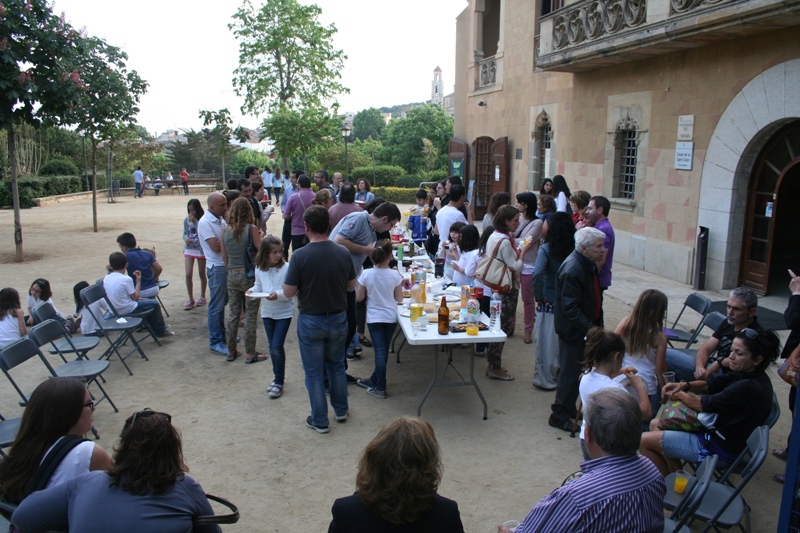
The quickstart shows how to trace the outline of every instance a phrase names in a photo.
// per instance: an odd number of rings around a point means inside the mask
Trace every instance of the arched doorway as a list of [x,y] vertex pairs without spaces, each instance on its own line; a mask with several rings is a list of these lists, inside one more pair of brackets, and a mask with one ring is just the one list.
[[792,268],[796,273],[800,265],[800,225],[797,220],[798,208],[800,204],[800,121],[793,121],[776,132],[765,146],[759,155],[749,181],[745,228],[742,245],[742,259],[740,273],[741,284],[751,287],[760,295],[785,292],[788,284],[787,268]]

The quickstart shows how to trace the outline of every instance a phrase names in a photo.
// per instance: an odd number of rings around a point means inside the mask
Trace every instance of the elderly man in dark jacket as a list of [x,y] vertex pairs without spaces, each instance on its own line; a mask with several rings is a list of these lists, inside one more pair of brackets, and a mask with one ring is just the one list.
[[556,332],[559,338],[559,358],[560,368],[555,402],[551,407],[552,412],[548,425],[571,432],[574,424],[569,420],[577,415],[576,402],[579,392],[579,378],[581,370],[581,362],[584,358],[585,336],[592,326],[603,326],[601,310],[601,293],[597,273],[597,262],[602,260],[604,252],[604,233],[594,228],[589,227],[578,230],[575,234],[575,250],[565,260],[558,272],[556,290],[554,323]]

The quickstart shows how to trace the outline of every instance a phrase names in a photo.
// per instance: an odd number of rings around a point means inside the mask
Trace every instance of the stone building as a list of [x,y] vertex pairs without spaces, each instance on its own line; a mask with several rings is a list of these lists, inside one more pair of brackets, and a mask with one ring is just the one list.
[[457,19],[455,107],[455,138],[451,143],[451,160],[462,159],[475,186],[478,206],[499,189],[538,191],[542,178],[563,174],[572,190],[582,189],[609,197],[612,203],[610,217],[618,235],[614,260],[685,283],[694,280],[698,227],[709,228],[706,288],[717,290],[745,283],[762,293],[783,290],[787,284],[786,268],[800,269],[800,225],[793,215],[800,203],[800,0],[499,0],[472,0]]

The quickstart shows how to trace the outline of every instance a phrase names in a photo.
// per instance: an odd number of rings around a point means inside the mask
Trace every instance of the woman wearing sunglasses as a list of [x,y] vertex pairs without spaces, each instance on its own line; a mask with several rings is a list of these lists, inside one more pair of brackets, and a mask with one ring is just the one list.
[[66,530],[87,533],[112,531],[116,533],[151,531],[163,533],[195,531],[200,532],[220,532],[219,526],[211,525],[193,528],[192,521],[194,517],[214,514],[204,492],[198,483],[184,473],[188,471],[183,459],[180,433],[171,425],[171,415],[146,409],[127,418],[114,454],[114,463],[107,472],[92,472],[32,495],[25,499],[12,516],[13,526],[26,533]]
[[769,365],[777,359],[781,342],[773,331],[758,332],[751,328],[745,328],[734,338],[728,358],[730,372],[711,375],[706,379],[689,382],[667,383],[662,390],[662,398],[680,401],[700,413],[716,414],[716,420],[705,424],[710,427],[705,432],[693,433],[672,430],[662,431],[655,430],[657,419],[651,423],[651,431],[642,435],[640,453],[650,459],[664,475],[679,469],[681,461],[699,462],[707,455],[717,454],[721,462],[731,464],[746,446],[746,441],[754,430],[765,423],[771,412],[773,391],[771,381],[765,372]]
[[58,377],[43,381],[30,396],[20,423],[20,429],[7,457],[0,464],[0,495],[4,500],[18,504],[34,490],[54,486],[94,470],[105,470],[111,467],[111,458],[101,447],[82,437],[92,429],[94,403],[85,384],[80,378]]

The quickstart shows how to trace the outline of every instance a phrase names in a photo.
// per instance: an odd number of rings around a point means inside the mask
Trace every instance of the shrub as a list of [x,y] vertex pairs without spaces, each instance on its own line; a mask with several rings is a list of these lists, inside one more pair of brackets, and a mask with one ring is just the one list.
[[401,188],[409,188],[418,189],[421,181],[419,176],[404,176],[396,180],[395,186]]
[[[54,196],[83,191],[80,177],[76,176],[49,176],[47,177],[31,177],[18,179],[18,185],[20,202],[20,206],[24,208],[31,207],[34,205],[33,199],[43,197]],[[11,180],[4,180],[0,182],[0,207],[9,207],[13,205],[11,186]]]
[[444,169],[435,170],[431,171],[429,181],[441,181],[449,177],[449,172]]
[[371,192],[373,192],[376,198],[379,197],[384,199],[384,200],[396,203],[411,204],[415,203],[415,195],[417,188],[379,187],[376,188],[373,188]]
[[[399,166],[379,165],[374,168],[375,184],[376,187],[390,187],[395,185],[397,179],[405,175],[405,171]],[[352,169],[349,176],[351,182],[355,184],[361,179],[366,179],[372,186],[373,174],[373,167],[360,167]]]
[[42,176],[77,176],[79,173],[78,169],[72,161],[64,159],[54,159],[49,161],[40,168],[39,175]]

